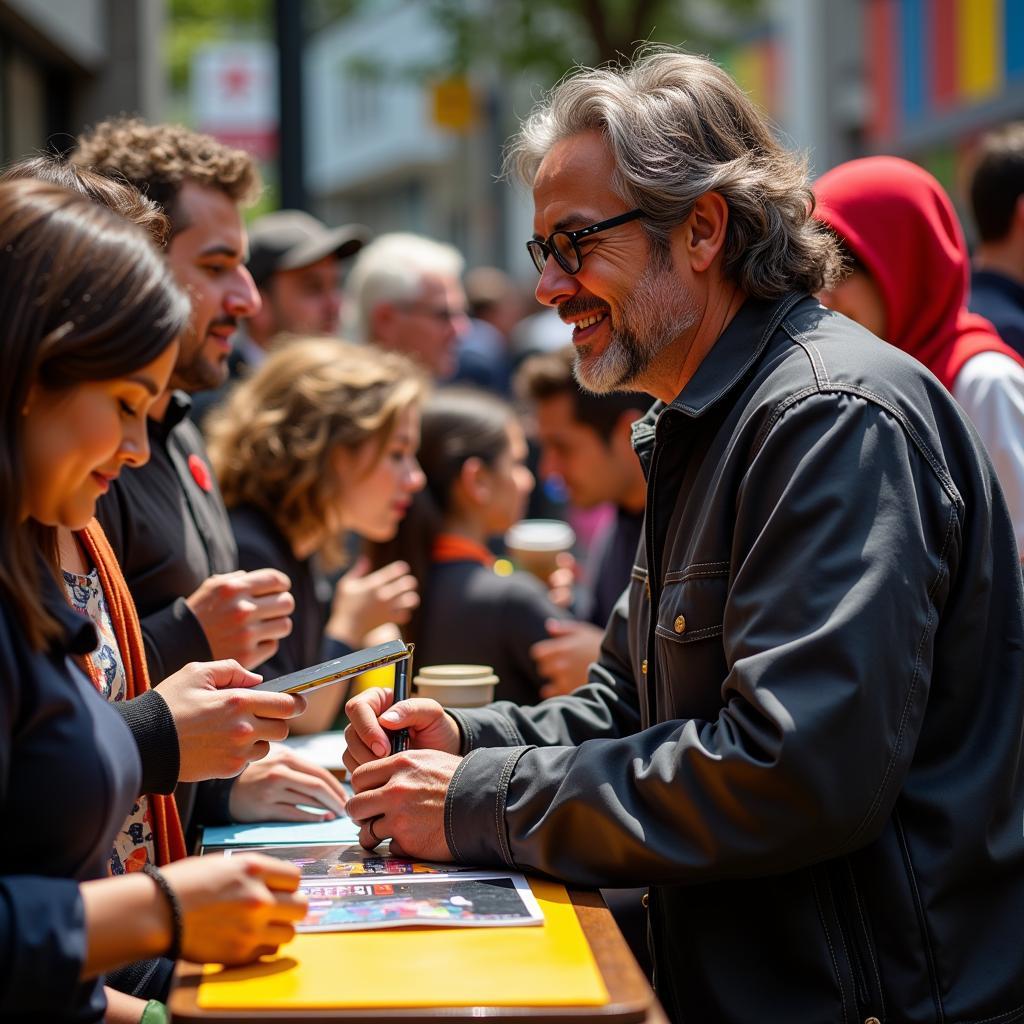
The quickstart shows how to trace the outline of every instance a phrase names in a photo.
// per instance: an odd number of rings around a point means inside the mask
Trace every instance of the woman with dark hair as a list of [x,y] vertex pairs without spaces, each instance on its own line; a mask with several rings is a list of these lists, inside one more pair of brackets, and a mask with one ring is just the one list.
[[552,603],[544,583],[524,571],[499,576],[488,543],[522,518],[535,480],[525,464],[527,447],[523,431],[512,408],[491,394],[464,388],[446,388],[436,393],[424,406],[418,459],[428,480],[391,544],[380,545],[374,554],[376,563],[398,557],[407,562],[420,582],[424,598],[403,632],[407,640],[416,643],[416,665],[468,663],[492,665],[499,678],[496,698],[534,704],[547,680],[540,676],[529,651],[532,644],[549,636],[545,621],[566,618],[566,612]]
[[[385,624],[403,624],[417,603],[416,581],[403,561],[395,561],[367,574],[368,562],[362,558],[332,587],[325,572],[344,564],[343,539],[347,531],[370,541],[390,540],[425,477],[415,459],[419,438],[419,409],[426,384],[411,362],[400,355],[327,337],[295,337],[282,344],[256,372],[236,385],[223,407],[212,414],[207,428],[209,452],[230,517],[243,570],[272,564],[288,574],[295,603],[293,632],[261,668],[266,677],[286,674],[368,644],[367,634]],[[307,712],[291,724],[292,732],[314,732],[329,728],[340,707],[345,687],[332,687],[311,698]]]
[[[24,180],[0,184],[0,312],[6,331],[0,366],[0,647],[6,667],[0,685],[0,867],[0,1015],[4,1020],[97,1021],[105,1015],[101,973],[122,963],[164,954],[239,963],[274,949],[289,937],[304,905],[294,894],[298,876],[279,863],[255,857],[236,867],[228,860],[194,858],[124,876],[106,878],[114,839],[139,792],[140,766],[132,735],[83,671],[84,660],[97,643],[94,625],[70,609],[56,579],[55,528],[82,529],[91,519],[97,499],[121,467],[143,464],[149,455],[144,419],[153,400],[166,388],[189,304],[172,283],[145,233],[86,198],[45,183]],[[239,683],[251,677],[236,665]]]

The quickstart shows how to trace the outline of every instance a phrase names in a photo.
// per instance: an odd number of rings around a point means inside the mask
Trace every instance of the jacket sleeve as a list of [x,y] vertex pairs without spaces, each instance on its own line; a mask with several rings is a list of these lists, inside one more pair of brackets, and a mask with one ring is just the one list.
[[[0,875],[0,1019],[54,1019],[63,1017],[69,1007],[88,999],[92,983],[80,984],[79,977],[86,955],[87,944],[83,903],[75,880],[24,875]],[[6,668],[0,678],[0,808],[4,808],[11,778],[16,723],[22,711],[22,686],[32,686],[14,652],[4,617],[7,608],[0,608],[0,660]],[[32,827],[30,822],[0,818],[0,830]]]
[[[935,627],[959,547],[959,497],[893,413],[857,396],[816,393],[787,408],[751,450],[749,466],[736,495],[730,585],[724,608],[722,642],[726,666],[717,718],[662,721],[632,735],[547,748],[531,746],[536,732],[520,731],[525,745],[503,750],[474,750],[464,759],[450,785],[446,805],[446,835],[453,854],[469,861],[519,866],[585,885],[680,884],[786,871],[860,847],[877,835],[891,811],[912,755],[928,696]],[[657,680],[661,690],[684,687],[684,677]],[[567,729],[549,733],[553,742],[573,740]]]
[[113,702],[111,706],[120,714],[131,732],[138,748],[142,767],[141,793],[171,794],[177,784],[180,770],[180,748],[174,718],[162,696],[156,690],[150,690],[130,700]]
[[73,880],[32,876],[0,876],[0,1019],[62,1019],[69,1008],[92,996],[102,1006],[101,993],[92,991],[98,987],[94,982],[80,982],[79,978],[88,951],[84,909],[77,882]]

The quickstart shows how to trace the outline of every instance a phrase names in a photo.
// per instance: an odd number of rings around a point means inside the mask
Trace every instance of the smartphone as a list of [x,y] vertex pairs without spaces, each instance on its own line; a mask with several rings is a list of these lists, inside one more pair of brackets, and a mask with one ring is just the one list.
[[366,671],[398,662],[410,656],[408,646],[402,640],[395,640],[372,647],[359,650],[347,655],[257,684],[251,689],[305,695],[320,688],[350,679]]

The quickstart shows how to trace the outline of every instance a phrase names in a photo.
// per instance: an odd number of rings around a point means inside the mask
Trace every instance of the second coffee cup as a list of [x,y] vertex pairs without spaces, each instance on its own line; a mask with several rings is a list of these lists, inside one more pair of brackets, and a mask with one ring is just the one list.
[[431,698],[446,707],[478,707],[491,703],[494,699],[494,691],[499,679],[490,665],[449,664],[422,667],[413,679],[416,695]]
[[558,566],[558,554],[571,550],[575,541],[575,533],[570,525],[560,520],[548,519],[525,519],[515,524],[506,531],[504,541],[507,554],[517,568],[530,572],[546,583],[550,575]]

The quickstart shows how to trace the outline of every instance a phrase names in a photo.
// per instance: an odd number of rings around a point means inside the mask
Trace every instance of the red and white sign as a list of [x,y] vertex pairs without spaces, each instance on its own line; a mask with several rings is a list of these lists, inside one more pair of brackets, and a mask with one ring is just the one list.
[[270,160],[276,155],[278,118],[277,54],[272,42],[254,40],[245,42],[209,44],[197,50],[191,65],[190,90],[193,121],[198,130],[212,135],[227,144],[243,148],[261,160]]

